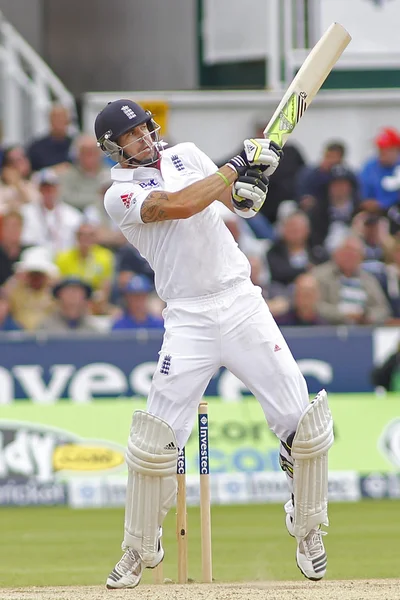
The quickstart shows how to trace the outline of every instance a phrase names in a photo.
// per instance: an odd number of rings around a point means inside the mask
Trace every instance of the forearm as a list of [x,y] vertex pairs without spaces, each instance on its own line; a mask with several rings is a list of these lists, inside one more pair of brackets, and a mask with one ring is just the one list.
[[236,179],[238,175],[234,170],[227,166],[223,166],[219,171],[224,177],[216,173],[205,178],[177,192],[171,193],[167,192],[155,191],[150,193],[145,200],[141,208],[141,218],[144,223],[149,223],[168,220],[185,219],[190,217],[202,211],[221,196],[226,189],[230,189],[231,185]]
[[181,195],[182,203],[189,206],[193,214],[200,212],[216,200],[219,200],[225,204],[230,203],[231,193],[231,185],[238,177],[237,173],[231,168],[225,165],[219,171],[229,183],[229,187],[220,175],[216,174],[209,176],[202,180],[191,185],[177,193],[178,199]]

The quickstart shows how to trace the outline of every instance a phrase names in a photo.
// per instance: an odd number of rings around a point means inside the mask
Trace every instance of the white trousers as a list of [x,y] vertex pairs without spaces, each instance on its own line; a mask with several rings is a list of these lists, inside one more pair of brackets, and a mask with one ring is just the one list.
[[166,421],[174,429],[179,447],[184,447],[194,424],[199,403],[211,378],[220,367],[224,366],[242,381],[260,402],[269,426],[279,439],[286,441],[287,437],[295,431],[300,417],[309,402],[307,385],[292,355],[261,294],[261,290],[248,280],[223,292],[199,298],[170,301],[164,311],[165,333],[159,360],[148,397],[147,410]]

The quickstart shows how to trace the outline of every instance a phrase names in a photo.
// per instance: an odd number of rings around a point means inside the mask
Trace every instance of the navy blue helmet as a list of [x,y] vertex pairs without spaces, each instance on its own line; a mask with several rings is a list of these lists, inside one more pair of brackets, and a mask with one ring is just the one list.
[[[107,104],[103,110],[97,115],[94,126],[96,138],[101,149],[115,161],[120,162],[122,157],[126,160],[132,160],[132,158],[125,154],[123,149],[117,142],[118,138],[132,129],[142,124],[146,123],[149,131],[152,135],[153,142],[157,143],[159,126],[154,122],[152,113],[144,109],[139,104],[127,99],[121,99]],[[140,161],[132,161],[141,164]]]

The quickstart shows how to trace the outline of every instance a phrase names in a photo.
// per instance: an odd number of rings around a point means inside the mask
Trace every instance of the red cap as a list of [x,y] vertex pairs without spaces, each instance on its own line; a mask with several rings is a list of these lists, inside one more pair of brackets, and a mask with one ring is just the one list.
[[375,139],[375,143],[378,148],[383,149],[387,148],[400,147],[400,134],[393,128],[383,128]]

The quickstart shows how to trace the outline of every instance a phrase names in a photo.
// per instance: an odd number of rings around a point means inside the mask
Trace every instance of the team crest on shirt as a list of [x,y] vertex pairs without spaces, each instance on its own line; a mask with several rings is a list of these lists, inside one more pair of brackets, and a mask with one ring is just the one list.
[[133,202],[132,202],[133,194],[134,196],[133,192],[129,192],[131,193],[126,193],[121,195],[120,197],[126,209],[130,208],[131,204],[134,204],[136,200],[133,200]]
[[182,161],[178,155],[172,155],[171,158],[172,163],[177,170],[180,171],[184,171],[185,169],[185,168]]

